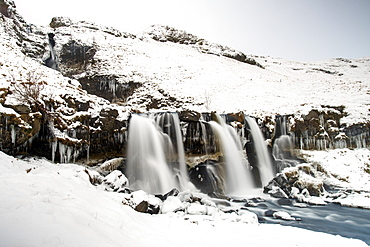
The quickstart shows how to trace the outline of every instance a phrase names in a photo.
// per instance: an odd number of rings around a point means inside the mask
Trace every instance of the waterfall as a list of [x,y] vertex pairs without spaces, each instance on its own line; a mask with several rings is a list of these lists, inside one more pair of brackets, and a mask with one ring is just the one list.
[[157,124],[162,130],[165,133],[169,136],[171,142],[169,145],[171,148],[173,145],[175,150],[171,150],[172,158],[168,163],[171,165],[173,172],[178,181],[180,190],[191,189],[194,187],[190,184],[188,174],[187,167],[185,161],[185,153],[184,149],[183,138],[180,125],[180,121],[177,113],[171,113],[167,112],[159,115],[156,119]]
[[283,160],[284,159],[292,159],[293,157],[293,145],[290,136],[286,135],[283,135],[281,136],[275,140],[273,147],[273,156],[277,159]]
[[247,162],[244,156],[240,141],[235,139],[235,134],[231,134],[236,131],[230,126],[226,125],[225,121],[218,116],[218,120],[220,124],[213,121],[209,122],[213,130],[219,139],[222,150],[225,158],[226,176],[226,182],[225,186],[226,194],[231,195],[244,195],[248,194],[253,187],[252,178],[249,170],[247,166]]
[[54,36],[56,36],[52,33],[49,33],[48,36],[49,45],[50,53],[49,57],[45,60],[45,64],[46,66],[55,70],[58,70],[58,66],[56,60],[56,55],[54,49],[55,43]]
[[287,121],[286,116],[277,115],[276,117],[275,134],[275,138],[277,138],[281,136],[282,135],[287,135]]
[[256,156],[257,161],[257,165],[256,170],[258,168],[259,169],[259,173],[262,185],[263,186],[267,185],[274,176],[274,170],[271,158],[267,149],[267,146],[264,139],[261,131],[256,121],[252,118],[248,116],[245,116],[245,120],[249,127],[250,135],[251,133],[252,140],[250,140],[254,143],[250,143],[253,145]]
[[130,187],[134,189],[141,189],[151,193],[164,193],[176,187],[181,190],[194,189],[194,186],[190,183],[188,175],[187,168],[185,161],[185,155],[183,143],[183,139],[180,127],[180,122],[176,113],[164,113],[154,117],[148,118],[136,115],[132,115],[130,122],[129,129],[127,163],[127,175],[130,182]]
[[176,183],[169,167],[166,161],[164,149],[164,141],[163,137],[156,127],[154,122],[152,119],[146,118],[136,115],[132,115],[129,127],[127,163],[127,174],[131,188],[137,190],[141,189],[151,193],[162,193],[167,192],[176,187]]

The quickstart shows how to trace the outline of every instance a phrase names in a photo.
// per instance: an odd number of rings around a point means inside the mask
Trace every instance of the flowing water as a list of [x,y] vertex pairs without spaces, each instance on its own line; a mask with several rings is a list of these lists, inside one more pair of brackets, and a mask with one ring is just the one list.
[[127,165],[127,169],[126,174],[129,180],[130,186],[132,189],[139,190],[139,189],[144,190],[150,193],[165,193],[176,187],[176,183],[170,168],[167,163],[165,155],[164,142],[165,141],[163,135],[158,130],[153,120],[148,118],[143,117],[133,114],[130,121],[128,142]]
[[248,116],[245,116],[245,119],[249,127],[249,131],[250,131],[255,148],[256,154],[257,154],[258,166],[260,170],[260,174],[261,180],[263,186],[268,184],[268,183],[274,176],[274,172],[272,161],[267,149],[267,146],[264,139],[261,131],[259,127],[254,119]]
[[247,162],[244,155],[240,141],[235,138],[236,134],[231,134],[235,130],[226,124],[222,118],[218,118],[219,123],[213,121],[209,122],[212,128],[216,135],[219,139],[221,148],[223,152],[226,164],[225,163],[226,171],[226,182],[225,186],[226,194],[231,195],[247,195],[253,187],[252,176],[250,170],[248,169]]

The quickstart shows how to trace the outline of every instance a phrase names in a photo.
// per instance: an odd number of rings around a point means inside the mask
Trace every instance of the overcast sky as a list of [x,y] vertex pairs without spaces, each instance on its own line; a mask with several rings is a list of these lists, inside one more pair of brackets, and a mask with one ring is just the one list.
[[370,56],[370,0],[65,0],[61,1],[39,0],[14,0],[18,10],[27,22],[39,25],[48,25],[53,16],[67,16],[75,20],[86,20],[113,27],[123,31],[135,33],[142,31],[153,24],[163,24],[185,30],[208,40],[232,47],[248,54],[280,57],[293,60],[312,61],[341,57],[346,58],[356,58]]

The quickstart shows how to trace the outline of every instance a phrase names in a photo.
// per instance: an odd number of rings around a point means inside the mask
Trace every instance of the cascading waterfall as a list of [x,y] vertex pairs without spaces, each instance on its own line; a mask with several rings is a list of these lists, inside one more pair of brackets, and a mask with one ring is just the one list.
[[219,123],[213,121],[209,122],[213,130],[219,138],[222,150],[224,154],[226,165],[225,163],[226,171],[226,182],[225,186],[226,194],[231,195],[244,195],[248,194],[253,187],[252,176],[247,166],[247,162],[244,155],[241,147],[240,140],[238,141],[233,137],[236,137],[230,133],[235,130],[230,126],[228,126],[222,118],[218,116]]
[[273,145],[272,154],[274,157],[278,172],[282,171],[283,169],[287,167],[296,166],[299,162],[295,157],[293,153],[293,145],[291,137],[288,135],[286,119],[286,116],[277,116],[276,121],[276,131],[275,136],[276,138]]
[[262,186],[267,185],[270,180],[274,177],[274,170],[271,158],[268,152],[266,143],[265,142],[261,131],[256,121],[250,117],[249,116],[245,116],[245,120],[249,127],[249,129],[252,139],[257,158],[258,166],[260,177],[262,184]]
[[164,150],[164,142],[163,135],[157,129],[153,120],[148,118],[143,117],[136,115],[132,115],[129,127],[127,163],[127,174],[131,188],[137,190],[141,189],[151,193],[165,193],[176,187],[176,183],[170,168],[167,163]]
[[178,181],[180,190],[192,189],[193,185],[189,181],[186,163],[185,162],[185,153],[184,149],[183,138],[180,126],[180,121],[177,113],[171,113],[167,112],[158,116],[156,121],[158,126],[162,129],[162,131],[168,135],[171,142],[169,145],[171,148],[173,145],[175,150],[171,150],[172,156],[170,161],[168,162],[172,168],[173,173]]
[[50,56],[45,60],[45,64],[46,66],[55,70],[58,70],[58,65],[56,59],[56,55],[54,49],[55,43],[54,36],[56,36],[52,33],[49,33],[48,36],[49,42]]
[[273,146],[273,156],[277,159],[283,160],[284,159],[292,159],[293,155],[293,145],[290,136],[286,135],[283,135],[281,136],[275,140],[275,142]]
[[[184,149],[184,140],[178,114],[168,112],[164,113],[147,114],[142,116],[133,114],[130,121],[128,135],[128,144],[126,173],[132,189],[141,189],[153,193],[165,193],[174,188],[181,190],[195,189],[194,185],[190,182]],[[221,152],[223,158],[219,162],[210,158],[199,163],[206,167],[213,174],[208,177],[217,177],[222,193],[232,196],[241,196],[253,193],[254,189],[265,185],[273,178],[274,172],[271,156],[268,152],[267,147],[261,132],[255,120],[249,117],[245,117],[246,129],[250,135],[250,141],[253,145],[257,162],[259,184],[256,183],[251,170],[239,135],[236,129],[226,123],[225,119],[216,114],[216,121],[204,121],[184,123],[187,134],[186,144],[188,148],[193,146],[187,142],[195,140],[201,145],[193,148],[201,155],[207,156],[209,149],[212,155],[218,155],[216,145]],[[212,140],[206,141],[208,134]],[[195,176],[192,172],[192,182]],[[206,146],[203,151],[202,145]]]

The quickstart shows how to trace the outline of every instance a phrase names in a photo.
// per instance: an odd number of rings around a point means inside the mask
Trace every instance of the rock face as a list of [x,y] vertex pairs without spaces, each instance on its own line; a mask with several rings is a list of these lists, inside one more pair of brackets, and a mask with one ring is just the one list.
[[317,197],[324,193],[324,189],[322,180],[316,178],[309,165],[297,165],[299,166],[284,169],[283,173],[279,173],[264,189],[264,192],[272,195],[279,198],[297,198],[301,197],[308,198],[312,196]]
[[283,126],[278,126],[276,131],[275,138],[281,135],[281,128],[286,129],[286,133],[291,136],[295,148],[299,148],[311,150],[322,150],[336,148],[366,148],[370,146],[370,141],[369,137],[370,131],[370,127],[369,123],[364,123],[347,126],[341,123],[342,119],[347,116],[346,110],[344,106],[340,106],[336,107],[332,106],[322,106],[322,109],[318,110],[311,110],[307,115],[299,116],[282,116],[280,121]]

